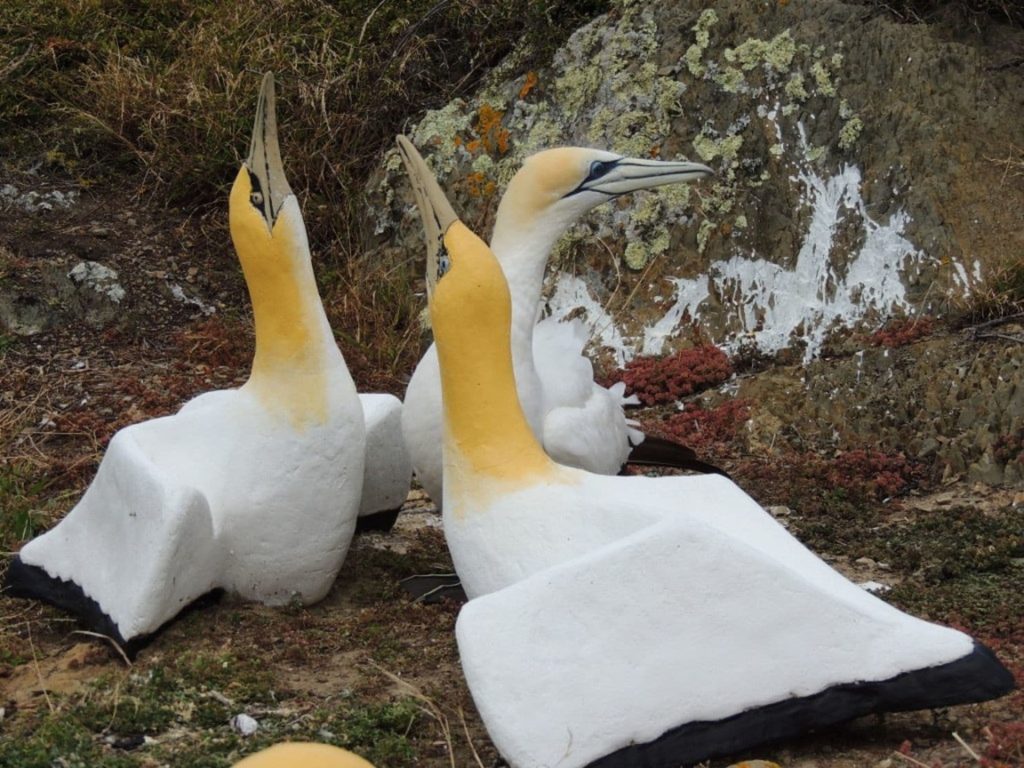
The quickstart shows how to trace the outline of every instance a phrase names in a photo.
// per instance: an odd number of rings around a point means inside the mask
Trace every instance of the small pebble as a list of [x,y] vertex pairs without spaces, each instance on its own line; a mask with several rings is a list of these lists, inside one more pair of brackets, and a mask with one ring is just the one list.
[[243,713],[235,715],[230,722],[232,727],[243,736],[247,737],[252,735],[257,731],[259,726],[256,720],[248,715]]

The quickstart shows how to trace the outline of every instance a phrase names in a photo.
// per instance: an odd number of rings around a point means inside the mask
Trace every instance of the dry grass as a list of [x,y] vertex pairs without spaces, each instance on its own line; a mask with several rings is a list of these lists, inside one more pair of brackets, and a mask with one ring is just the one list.
[[20,168],[42,167],[85,184],[141,177],[139,190],[151,203],[181,205],[199,212],[215,210],[220,222],[224,198],[247,147],[259,78],[266,69],[277,72],[280,126],[287,173],[301,201],[333,321],[344,338],[374,339],[361,366],[390,374],[408,367],[420,350],[414,322],[420,302],[409,288],[420,280],[410,263],[368,263],[362,255],[373,239],[363,192],[383,150],[406,124],[424,111],[471,91],[488,69],[524,40],[531,44],[538,64],[579,24],[606,8],[608,0],[344,0],[232,1],[182,0],[140,5],[122,0],[8,0],[0,10],[0,156],[13,157]]
[[899,19],[917,23],[932,21],[942,18],[965,22],[978,29],[992,20],[1024,26],[1024,8],[1018,0],[868,0],[868,4],[883,7]]

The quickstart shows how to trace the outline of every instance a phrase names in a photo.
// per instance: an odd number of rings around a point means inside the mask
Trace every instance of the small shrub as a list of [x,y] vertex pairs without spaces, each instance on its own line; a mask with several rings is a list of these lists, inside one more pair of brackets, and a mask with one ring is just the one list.
[[629,394],[635,394],[646,406],[675,402],[681,398],[723,383],[733,374],[733,368],[726,354],[720,349],[712,345],[703,345],[690,349],[684,349],[666,357],[639,356],[627,363],[619,378],[625,383]]
[[870,341],[873,346],[883,346],[889,348],[897,348],[902,347],[931,334],[935,327],[935,321],[931,318],[924,317],[912,319],[905,318],[892,321],[888,323],[881,329],[872,334]]
[[696,403],[688,403],[682,411],[657,424],[644,424],[645,428],[675,440],[695,450],[700,454],[717,453],[735,442],[738,438],[740,428],[750,419],[750,409],[746,401],[739,399],[726,401],[712,408],[706,408]]
[[920,468],[902,454],[886,454],[876,450],[856,449],[845,453],[836,458],[827,472],[827,480],[832,486],[846,490],[856,492],[866,490],[879,499],[898,495],[906,491],[920,479]]
[[1024,721],[1006,723],[994,723],[985,729],[988,740],[981,765],[987,768],[999,768],[1005,765],[1024,765]]

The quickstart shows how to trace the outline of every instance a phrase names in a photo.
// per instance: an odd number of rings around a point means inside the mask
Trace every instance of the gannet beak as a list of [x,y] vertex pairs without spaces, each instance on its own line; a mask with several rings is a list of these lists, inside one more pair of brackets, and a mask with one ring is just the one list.
[[572,195],[583,191],[594,191],[613,197],[636,191],[674,183],[687,182],[714,175],[713,170],[703,164],[681,161],[664,161],[626,157],[615,160],[594,163],[591,167],[591,172],[587,179],[566,196]]
[[427,247],[427,281],[428,297],[431,295],[438,279],[447,271],[447,254],[444,242],[444,236],[449,227],[459,219],[438,184],[434,175],[411,142],[404,135],[399,135],[396,139],[401,157],[409,176],[417,206],[420,211]]
[[274,80],[272,71],[264,75],[259,96],[249,152],[245,165],[249,172],[252,185],[251,202],[262,214],[270,230],[272,230],[280,209],[292,191],[285,176],[278,140]]

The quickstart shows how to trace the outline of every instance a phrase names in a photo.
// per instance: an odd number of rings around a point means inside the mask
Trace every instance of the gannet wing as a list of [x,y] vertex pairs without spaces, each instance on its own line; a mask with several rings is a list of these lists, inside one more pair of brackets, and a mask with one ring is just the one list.
[[7,584],[12,595],[40,598],[81,615],[86,623],[123,644],[155,632],[191,602],[217,586],[223,559],[216,554],[217,546],[209,504],[202,491],[164,470],[148,453],[143,432],[154,423],[158,428],[175,417],[165,417],[124,428],[113,437],[95,478],[80,501],[56,527],[26,544],[8,573]]
[[521,582],[470,601],[462,610],[456,628],[461,660],[471,692],[491,737],[508,762],[520,768],[688,764],[871,712],[943,706],[989,698],[1012,688],[1012,678],[988,650],[964,634],[905,615],[851,584],[841,599],[801,571],[789,569],[770,555],[702,522],[666,520],[591,553],[537,573]]

